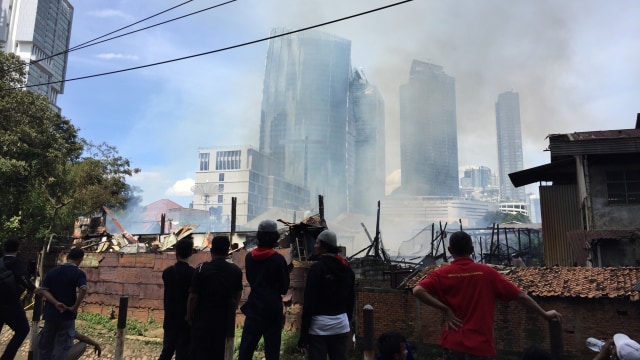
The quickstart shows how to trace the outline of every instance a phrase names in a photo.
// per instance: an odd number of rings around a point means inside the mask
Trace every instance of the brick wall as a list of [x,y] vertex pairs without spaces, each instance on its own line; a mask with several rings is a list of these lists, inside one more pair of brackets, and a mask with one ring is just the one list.
[[[87,253],[81,267],[87,274],[89,292],[80,311],[109,315],[112,311],[117,315],[120,296],[125,295],[129,297],[129,318],[146,321],[150,318],[161,322],[163,318],[163,287],[161,276],[163,270],[175,262],[175,255],[171,253],[163,254],[145,254]],[[362,336],[362,308],[369,303],[374,309],[375,337],[385,331],[394,330],[402,332],[417,349],[423,359],[437,358],[439,350],[438,345],[442,316],[438,311],[420,303],[409,291],[388,288],[389,278],[378,275],[371,281],[360,278],[358,284],[355,316],[357,335]],[[562,341],[566,359],[592,358],[594,354],[585,347],[586,337],[608,338],[617,332],[623,332],[635,339],[640,339],[640,302],[633,302],[626,298],[598,298],[543,297],[535,299],[544,309],[555,309],[563,314]],[[499,359],[518,359],[520,350],[532,344],[540,344],[549,349],[549,325],[536,314],[515,302],[506,304],[498,303],[496,310],[495,333]],[[294,331],[299,328],[299,319],[302,306],[306,269],[305,264],[297,264],[291,275],[291,289],[285,309],[286,315],[285,329]],[[365,262],[354,264],[361,274],[370,274],[379,264]],[[209,253],[198,253],[190,258],[190,264],[194,266],[210,259]],[[236,252],[232,260],[244,269],[244,252]],[[240,326],[243,322],[242,313],[238,310],[236,323]],[[250,290],[244,278],[245,287],[243,302]],[[379,284],[372,288],[371,283]]]
[[[143,321],[151,319],[158,322],[162,322],[164,317],[162,271],[175,263],[175,253],[162,253],[158,254],[148,253],[129,254],[107,253],[86,253],[80,268],[87,274],[88,293],[81,306],[80,311],[107,315],[118,315],[120,296],[128,296],[128,318]],[[299,328],[299,321],[306,271],[306,267],[296,267],[291,273],[291,287],[289,299],[286,304],[285,309],[286,320],[285,325],[285,330],[294,330]],[[190,265],[194,266],[210,260],[210,254],[206,252],[199,252],[189,258]],[[232,259],[244,272],[244,261],[245,251],[239,251],[233,254]],[[244,289],[240,305],[244,303],[250,292],[250,288],[243,274],[243,281]],[[245,320],[239,309],[236,318],[236,324],[241,325]],[[64,261],[64,256],[60,256],[59,261]]]
[[[562,339],[565,359],[592,358],[595,354],[586,348],[585,341],[587,337],[607,338],[618,332],[623,332],[635,339],[640,339],[640,304],[625,299],[611,298],[590,299],[586,298],[537,298],[536,301],[545,309],[555,309],[563,314]],[[433,358],[437,356],[442,317],[438,311],[421,303],[407,291],[390,289],[360,288],[357,295],[358,321],[358,335],[363,333],[361,315],[363,306],[370,304],[374,309],[374,325],[376,337],[385,331],[396,330],[404,334],[421,354],[421,358]],[[521,350],[532,344],[538,344],[550,349],[548,323],[535,313],[515,302],[498,304],[496,308],[495,327],[496,348],[500,359],[518,359]]]

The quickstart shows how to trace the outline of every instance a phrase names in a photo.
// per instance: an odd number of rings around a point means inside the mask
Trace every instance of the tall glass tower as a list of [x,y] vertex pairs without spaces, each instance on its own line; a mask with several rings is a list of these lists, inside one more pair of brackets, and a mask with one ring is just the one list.
[[347,145],[352,144],[354,151],[347,152],[353,155],[353,171],[348,172],[354,179],[349,196],[351,201],[350,212],[366,214],[374,214],[377,208],[376,204],[385,194],[385,129],[384,102],[377,88],[369,83],[361,69],[354,69],[351,79],[349,99],[350,117],[348,133],[354,140]]
[[400,127],[401,149],[401,190],[404,194],[419,196],[459,196],[458,160],[455,85],[454,78],[446,74],[441,66],[414,60],[411,66],[409,81],[400,87]]
[[516,172],[523,169],[523,157],[520,114],[519,99],[519,94],[513,91],[510,91],[499,94],[496,106],[496,122],[499,172],[500,196],[500,201],[525,202],[525,187],[515,188],[508,177],[509,173]]
[[[264,80],[260,132],[260,151],[273,158],[273,171],[284,179],[303,186],[309,190],[312,197],[323,194],[326,214],[334,216],[347,209],[348,188],[347,165],[347,134],[349,81],[351,69],[350,56],[351,41],[316,30],[310,30],[273,39],[269,41]],[[286,29],[273,29],[271,35],[282,34]]]
[[[28,63],[27,82],[28,89],[46,96],[52,105],[56,105],[58,94],[64,93],[64,79],[66,74],[67,56],[65,52],[69,46],[70,37],[73,14],[73,6],[66,0],[1,0],[0,7],[2,14],[0,21],[0,46],[4,52],[15,54]],[[31,86],[50,82],[59,82],[54,84]]]

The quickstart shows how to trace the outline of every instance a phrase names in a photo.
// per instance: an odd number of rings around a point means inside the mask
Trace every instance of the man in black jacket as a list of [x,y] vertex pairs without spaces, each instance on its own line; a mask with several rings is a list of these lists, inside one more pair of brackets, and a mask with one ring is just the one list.
[[20,245],[20,241],[16,238],[9,238],[3,242],[4,255],[0,262],[0,267],[12,271],[15,279],[15,291],[5,294],[0,294],[0,332],[5,323],[14,331],[14,335],[8,343],[2,356],[0,356],[0,360],[8,360],[13,359],[30,330],[28,321],[23,307],[20,301],[20,296],[25,289],[29,292],[34,292],[36,289],[32,282],[27,278],[26,268],[23,262],[17,258]]
[[188,259],[192,256],[194,244],[191,236],[178,240],[175,246],[177,262],[173,265],[168,267],[163,271],[162,276],[164,287],[164,313],[163,327],[164,331],[163,340],[163,348],[158,360],[170,360],[175,353],[176,360],[185,360],[189,358],[190,327],[185,318],[187,311],[187,300],[189,296],[189,290],[194,272],[194,268],[188,264]]
[[257,233],[258,247],[247,254],[245,260],[245,267],[246,277],[250,287],[250,291],[247,302],[240,308],[245,315],[242,337],[239,349],[239,360],[252,360],[254,351],[261,337],[264,337],[264,350],[266,360],[275,360],[279,359],[281,335],[284,320],[282,296],[287,293],[290,281],[287,263],[284,257],[273,249],[277,244],[279,237],[276,223],[271,220],[264,220],[259,224]]
[[355,276],[347,260],[340,256],[335,232],[326,229],[318,235],[315,245],[315,253],[318,257],[318,261],[312,264],[308,272],[305,290],[300,335],[297,347],[308,350],[308,360],[326,359],[328,355],[330,360],[346,360],[348,356],[348,344],[354,304],[355,300]]

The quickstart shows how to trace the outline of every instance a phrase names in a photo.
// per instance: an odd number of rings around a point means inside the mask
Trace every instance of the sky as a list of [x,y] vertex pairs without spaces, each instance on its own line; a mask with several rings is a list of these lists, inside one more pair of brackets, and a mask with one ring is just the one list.
[[[415,0],[319,28],[323,31],[351,40],[351,66],[362,68],[371,83],[379,89],[385,101],[388,189],[399,184],[400,153],[399,136],[399,87],[407,82],[412,59],[439,64],[456,82],[459,167],[484,165],[497,172],[495,105],[499,93],[507,91],[519,92],[525,169],[549,162],[547,134],[633,128],[640,108],[640,21],[640,2],[633,0],[602,1],[590,0],[464,0],[450,1]],[[58,102],[63,114],[81,131],[79,135],[95,143],[107,142],[143,171],[127,181],[142,190],[143,205],[162,199],[170,199],[185,207],[193,200],[191,189],[198,166],[198,149],[243,145],[258,147],[260,113],[267,41],[169,63],[105,76],[67,82]],[[397,3],[389,0],[237,0],[210,10],[69,53],[67,80],[195,55],[263,39],[273,27],[300,29]],[[70,0],[74,8],[71,48],[183,3],[185,0]],[[182,16],[225,2],[194,0],[124,31],[131,31]]]

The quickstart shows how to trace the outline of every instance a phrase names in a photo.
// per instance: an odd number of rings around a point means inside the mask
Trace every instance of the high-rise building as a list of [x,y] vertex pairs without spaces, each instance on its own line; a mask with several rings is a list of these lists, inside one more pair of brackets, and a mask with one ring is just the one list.
[[400,128],[401,150],[401,190],[403,194],[421,196],[459,196],[459,185],[456,110],[455,85],[454,78],[446,74],[441,66],[414,60],[411,66],[409,81],[400,87]]
[[476,167],[468,167],[463,171],[464,175],[460,180],[461,196],[466,199],[483,200],[481,201],[498,202],[499,200],[499,195],[497,178],[493,172],[487,166],[478,166]]
[[[276,38],[269,41],[264,80],[260,132],[260,151],[273,159],[273,174],[308,189],[313,199],[320,194],[324,196],[325,212],[329,218],[347,209],[349,181],[348,176],[347,134],[349,81],[351,70],[350,53],[351,41],[316,30],[310,30]],[[273,29],[271,36],[283,33],[285,29]]]
[[347,146],[352,146],[354,150],[346,153],[353,154],[352,171],[348,171],[348,176],[353,176],[354,181],[350,182],[352,186],[349,192],[349,197],[351,201],[350,212],[365,214],[376,213],[377,203],[385,194],[385,129],[384,102],[376,87],[370,84],[361,69],[354,69],[351,79],[349,98],[350,117],[348,133],[351,140]]
[[496,106],[496,121],[499,171],[500,197],[501,201],[520,202],[525,202],[525,187],[515,188],[509,178],[509,174],[523,169],[523,158],[521,128],[519,100],[519,94],[513,91],[509,91],[499,94]]
[[[0,0],[0,6],[2,13],[0,17],[0,46],[4,52],[17,54],[22,60],[28,63],[27,79],[26,84],[29,90],[45,95],[52,105],[56,106],[57,96],[64,92],[64,79],[66,74],[67,52],[69,45],[73,13],[73,6],[66,0]],[[47,85],[37,85],[50,83],[55,82]]]
[[307,190],[286,181],[279,177],[269,175],[269,159],[251,146],[230,147],[205,149],[199,149],[199,168],[195,176],[193,208],[208,211],[211,219],[211,228],[215,230],[228,229],[231,218],[232,198],[236,197],[236,219],[239,224],[244,224],[271,208],[290,209],[295,210],[309,203],[309,194]]

